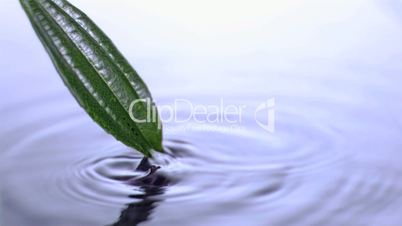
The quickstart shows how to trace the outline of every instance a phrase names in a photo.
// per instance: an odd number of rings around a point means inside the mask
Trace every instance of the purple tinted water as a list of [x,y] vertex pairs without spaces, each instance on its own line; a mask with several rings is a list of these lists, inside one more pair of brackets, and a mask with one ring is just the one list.
[[[169,155],[158,155],[149,163],[161,166],[154,175],[136,168],[147,167],[140,155],[116,141],[96,125],[76,103],[62,83],[34,34],[17,1],[5,0],[0,11],[0,65],[2,69],[0,87],[0,226],[11,226],[188,225],[230,225],[275,226],[302,225],[399,226],[401,221],[402,198],[402,138],[402,106],[398,104],[402,97],[402,66],[399,61],[402,57],[402,33],[398,1],[339,1],[332,3],[310,0],[294,1],[254,1],[249,2],[215,1],[192,2],[172,1],[123,1],[119,2],[99,1],[72,2],[88,13],[110,36],[147,82],[159,106],[173,106],[176,99],[185,99],[196,105],[219,105],[222,99],[225,105],[246,106],[241,123],[213,122],[167,122],[164,126],[164,144]],[[265,131],[255,120],[254,109],[271,98],[275,98],[275,131]],[[191,112],[182,105],[176,113],[181,120]],[[170,113],[164,110],[161,115],[167,119]]]

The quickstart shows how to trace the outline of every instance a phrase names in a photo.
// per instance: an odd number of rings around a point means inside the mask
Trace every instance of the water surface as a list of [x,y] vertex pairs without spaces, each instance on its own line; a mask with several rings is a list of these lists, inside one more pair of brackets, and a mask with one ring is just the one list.
[[[77,104],[62,83],[34,34],[17,1],[4,0],[0,13],[0,65],[2,69],[0,87],[0,178],[0,226],[15,226],[186,225],[190,226],[221,225],[283,226],[302,225],[399,226],[401,221],[402,198],[402,138],[402,106],[398,104],[402,97],[402,64],[398,61],[402,58],[400,3],[396,1],[339,1],[332,3],[310,0],[294,1],[252,1],[248,2],[210,1],[196,2],[126,1],[119,2],[97,1],[73,2],[89,14],[111,37],[148,84],[158,105],[172,105],[175,99],[187,99],[196,104],[218,104],[222,98],[227,104],[250,106],[243,116],[244,121],[233,128],[230,123],[168,122],[164,128],[165,145],[168,155],[159,155],[149,163],[162,167],[154,174],[148,175],[147,166],[139,154],[119,143],[97,126]],[[275,132],[266,131],[255,122],[253,108],[271,98],[275,99]],[[182,117],[190,112],[184,108],[177,112]]]

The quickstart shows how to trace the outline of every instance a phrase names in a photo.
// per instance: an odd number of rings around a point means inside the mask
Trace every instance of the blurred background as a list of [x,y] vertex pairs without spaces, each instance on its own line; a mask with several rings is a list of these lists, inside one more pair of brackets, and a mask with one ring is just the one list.
[[[61,81],[17,0],[0,0],[0,213],[2,226],[36,226],[145,225],[365,225],[399,226],[401,221],[402,197],[401,169],[402,88],[402,0],[343,0],[331,1],[309,0],[236,0],[172,1],[152,0],[142,1],[70,0],[73,4],[90,16],[108,35],[148,85],[157,103],[168,104],[178,98],[188,98],[200,104],[218,103],[221,97],[234,104],[250,104],[271,98],[276,100],[276,131],[272,134],[265,133],[252,125],[244,124],[245,129],[236,134],[202,131],[178,132],[165,135],[166,146],[179,153],[178,158],[156,159],[167,182],[154,189],[148,185],[128,185],[122,176],[138,177],[140,173],[134,171],[140,157],[105,133],[80,108]],[[164,126],[173,128],[179,125],[171,123]]]

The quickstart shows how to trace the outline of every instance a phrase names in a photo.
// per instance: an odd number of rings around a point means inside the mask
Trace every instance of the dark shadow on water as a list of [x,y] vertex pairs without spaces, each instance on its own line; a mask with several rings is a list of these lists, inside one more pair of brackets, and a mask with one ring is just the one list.
[[159,167],[150,164],[147,158],[143,158],[136,170],[139,171],[148,172],[146,176],[139,178],[133,179],[128,181],[128,184],[139,187],[143,190],[143,194],[137,195],[132,195],[129,197],[138,201],[128,204],[127,208],[122,211],[118,221],[110,226],[135,226],[142,222],[147,221],[152,212],[157,206],[159,202],[164,201],[160,198],[157,197],[165,192],[165,187],[169,184],[170,180],[164,175],[158,172]]

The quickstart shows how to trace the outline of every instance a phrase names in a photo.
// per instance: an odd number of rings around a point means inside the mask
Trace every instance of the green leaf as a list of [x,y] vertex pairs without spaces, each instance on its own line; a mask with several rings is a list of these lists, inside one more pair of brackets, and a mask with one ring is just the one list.
[[[22,5],[30,20],[33,27],[52,60],[56,68],[64,82],[79,103],[95,121],[109,133],[125,144],[134,148],[147,156],[151,156],[151,150],[162,151],[162,131],[159,117],[149,91],[145,84],[128,62],[117,49],[108,37],[85,14],[65,0],[20,0]],[[150,104],[139,100],[148,99]],[[147,122],[136,121],[147,119]]]

